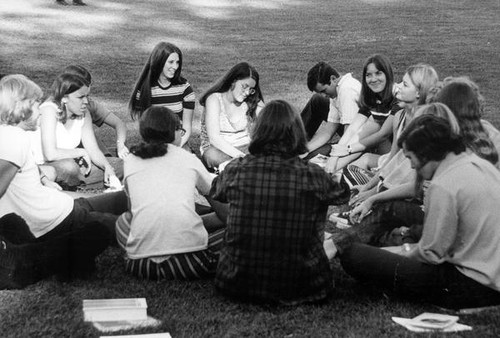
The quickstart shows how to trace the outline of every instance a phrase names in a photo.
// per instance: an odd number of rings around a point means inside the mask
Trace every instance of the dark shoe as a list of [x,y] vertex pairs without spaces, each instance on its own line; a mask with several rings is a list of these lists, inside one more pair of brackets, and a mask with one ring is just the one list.
[[55,1],[56,3],[57,4],[65,6],[68,6],[68,3],[64,0],[57,0]]
[[73,5],[78,6],[86,6],[88,5],[81,0],[73,0]]
[[11,249],[11,244],[2,237],[0,237],[0,290],[5,289],[19,289],[23,286],[16,282],[16,271],[17,265],[16,258],[14,253]]

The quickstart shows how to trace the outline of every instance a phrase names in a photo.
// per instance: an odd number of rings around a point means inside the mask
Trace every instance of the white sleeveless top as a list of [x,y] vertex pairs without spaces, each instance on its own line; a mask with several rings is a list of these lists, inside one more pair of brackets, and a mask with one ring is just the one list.
[[[235,119],[231,120],[225,110],[221,93],[213,93],[218,98],[220,106],[219,120],[220,134],[225,141],[235,147],[243,146],[250,143],[248,128],[249,123],[246,114]],[[201,123],[201,150],[202,154],[210,145],[209,138],[206,130],[205,119],[205,115],[203,113]]]
[[[81,143],[82,135],[82,131],[84,123],[84,118],[78,118],[74,119],[68,119],[64,125],[59,120],[56,124],[56,147],[63,149],[75,149]],[[37,164],[44,163],[46,160],[43,155],[40,127],[37,131],[33,132],[31,136],[32,138],[33,150]],[[40,107],[40,109],[47,107],[52,108],[55,116],[59,110],[59,107],[53,102],[45,101]]]

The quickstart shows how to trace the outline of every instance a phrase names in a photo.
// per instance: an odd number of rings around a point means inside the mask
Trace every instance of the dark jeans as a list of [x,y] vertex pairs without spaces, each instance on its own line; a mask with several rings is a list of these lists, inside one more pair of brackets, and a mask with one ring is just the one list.
[[395,244],[388,242],[391,232],[395,229],[404,226],[410,228],[410,233],[413,239],[413,242],[417,242],[420,238],[421,234],[421,228],[424,218],[424,213],[419,203],[402,200],[388,202],[377,204],[373,207],[373,212],[365,217],[359,224],[355,224],[351,228],[345,229],[338,233],[334,237],[334,241],[340,253],[341,252],[355,242],[363,243],[378,246],[387,246]]
[[0,288],[21,288],[55,274],[64,280],[76,277],[85,277],[95,270],[95,257],[101,253],[111,243],[116,243],[115,228],[115,222],[119,214],[127,210],[127,199],[124,192],[103,194],[88,198],[81,198],[76,200],[72,211],[62,222],[49,232],[38,238],[34,237],[25,221],[19,216],[12,214],[6,215],[0,219],[0,236],[7,244],[7,253],[2,253],[5,259],[0,259]]
[[[323,121],[327,121],[330,107],[330,100],[325,96],[315,93],[307,103],[301,112],[301,116],[306,132],[309,141],[314,135]],[[329,156],[331,149],[331,143],[328,143],[310,152],[304,159],[308,160],[319,154]],[[344,129],[344,125],[339,125],[337,132],[338,136],[343,136]]]
[[447,263],[436,265],[427,264],[374,247],[363,244],[355,243],[344,251],[340,256],[342,266],[347,273],[359,281],[368,282],[388,291],[399,297],[415,301],[428,302],[442,307],[454,309],[490,306],[500,304],[500,293],[462,274],[454,265]]
[[312,138],[323,121],[327,121],[329,111],[330,99],[322,95],[316,93],[312,95],[312,96],[303,109],[301,113],[301,117],[304,124],[308,140]]
[[55,274],[65,280],[77,277],[86,277],[95,270],[95,257],[105,250],[110,241],[110,232],[98,222],[87,223],[85,227],[72,229],[68,226],[64,227],[59,226],[43,236],[36,238],[32,235],[25,221],[20,217],[14,214],[9,214],[0,219],[0,235],[6,244],[6,249],[1,253],[0,266],[0,289],[22,288]]

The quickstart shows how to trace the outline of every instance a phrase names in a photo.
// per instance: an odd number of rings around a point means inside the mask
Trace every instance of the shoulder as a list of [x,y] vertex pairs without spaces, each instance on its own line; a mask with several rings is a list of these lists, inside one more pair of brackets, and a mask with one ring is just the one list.
[[361,85],[360,81],[353,77],[351,73],[346,73],[346,74],[342,76],[340,81],[339,82],[339,87],[342,88],[361,90]]
[[206,105],[219,106],[220,106],[220,93],[216,92],[211,94],[206,98]]
[[40,111],[43,112],[57,112],[59,109],[58,105],[55,102],[51,101],[44,101],[40,106]]

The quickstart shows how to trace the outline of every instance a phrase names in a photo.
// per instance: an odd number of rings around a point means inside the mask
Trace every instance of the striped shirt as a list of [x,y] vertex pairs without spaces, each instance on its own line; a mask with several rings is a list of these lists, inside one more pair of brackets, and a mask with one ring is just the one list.
[[398,104],[398,100],[394,98],[392,101],[384,103],[378,100],[377,101],[374,107],[360,107],[359,113],[368,117],[372,116],[375,121],[381,126],[387,118],[387,117],[391,115],[395,115],[401,108]]
[[[183,109],[195,109],[195,94],[190,84],[187,82],[183,84],[174,85],[170,84],[168,87],[163,87],[157,82],[151,89],[151,106],[162,106],[168,108],[173,112],[177,114],[182,121],[183,115]],[[140,98],[140,92],[138,92],[136,99]]]

